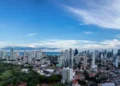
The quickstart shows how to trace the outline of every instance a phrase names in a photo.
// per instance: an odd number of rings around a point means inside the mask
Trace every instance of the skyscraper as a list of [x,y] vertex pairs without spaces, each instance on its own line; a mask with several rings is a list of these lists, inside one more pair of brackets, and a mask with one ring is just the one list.
[[11,48],[10,55],[10,60],[15,60],[13,59],[14,55],[14,51],[13,48]]
[[92,65],[92,70],[95,71],[97,71],[97,65],[95,63],[96,54],[97,53],[93,52],[92,59],[92,63],[91,67]]
[[69,51],[67,50],[65,50],[65,55],[64,53],[65,61],[68,61],[69,57]]
[[70,48],[69,53],[69,67],[72,68],[73,68],[73,63],[74,53],[72,49],[73,48]]
[[117,56],[117,58],[115,60],[115,65],[118,69],[118,60],[119,56]]
[[3,51],[0,51],[0,55],[1,59],[5,59],[6,54],[5,50],[1,50]]
[[93,52],[92,59],[92,66],[95,66],[95,52]]
[[24,51],[24,55],[23,62],[26,63],[28,62],[28,52],[26,51]]
[[74,54],[75,57],[78,53],[78,49],[75,49]]
[[103,54],[102,52],[100,58],[103,59]]
[[84,69],[86,69],[87,63],[87,56],[84,52],[84,57],[83,55],[84,59]]
[[42,51],[40,50],[38,51],[36,51],[37,57],[37,59],[42,59],[43,55],[42,56]]
[[72,81],[73,77],[73,69],[71,68],[63,68],[62,71],[62,82],[65,83],[67,81],[68,82]]

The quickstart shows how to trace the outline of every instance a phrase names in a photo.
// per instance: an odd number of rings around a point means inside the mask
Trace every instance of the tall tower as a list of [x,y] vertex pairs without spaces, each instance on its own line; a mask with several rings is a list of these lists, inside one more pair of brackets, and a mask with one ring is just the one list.
[[28,62],[28,52],[26,51],[24,51],[24,55],[23,62],[26,63]]
[[87,63],[87,55],[85,54],[83,55],[84,61],[84,69],[86,69]]
[[91,67],[92,65],[92,70],[95,71],[97,71],[97,65],[95,64],[95,60],[96,56],[95,52],[93,52],[92,59],[92,63]]
[[5,49],[4,51],[3,49],[1,52],[1,59],[5,59],[6,53]]
[[65,50],[65,61],[68,61],[69,57],[69,51],[67,50]]
[[37,52],[37,59],[42,59],[43,55],[42,56],[42,51],[40,50],[38,51]]
[[10,52],[10,60],[15,60],[13,59],[14,55],[14,52],[13,47]]
[[101,53],[101,59],[103,59],[103,53]]
[[118,60],[119,56],[117,56],[117,58],[115,60],[115,65],[118,69]]
[[93,52],[92,59],[92,66],[95,66],[95,52]]
[[70,48],[69,53],[69,67],[72,68],[73,68],[73,63],[74,53],[72,49],[73,48]]

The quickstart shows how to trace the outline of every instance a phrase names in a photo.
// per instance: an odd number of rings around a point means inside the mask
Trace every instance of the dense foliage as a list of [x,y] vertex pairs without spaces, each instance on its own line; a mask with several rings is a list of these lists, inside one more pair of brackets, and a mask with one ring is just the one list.
[[[37,72],[32,70],[32,67],[27,67],[29,68],[29,72],[27,73],[21,71],[22,67],[21,66],[5,63],[1,63],[0,61],[0,86],[8,86],[9,84],[13,84],[13,86],[19,86],[17,85],[23,82],[27,83],[27,86],[36,86],[38,84],[51,84],[58,83],[60,82],[62,78],[61,75],[56,75],[54,74],[48,77],[38,74]],[[60,85],[57,86],[64,86],[60,84]]]

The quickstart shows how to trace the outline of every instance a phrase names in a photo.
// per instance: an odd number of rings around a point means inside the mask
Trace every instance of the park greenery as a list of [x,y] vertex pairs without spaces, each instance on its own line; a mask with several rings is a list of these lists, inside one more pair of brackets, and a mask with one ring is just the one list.
[[62,84],[57,84],[60,82],[61,82],[62,77],[60,76],[62,75],[58,75],[54,74],[48,77],[38,74],[36,71],[32,70],[32,68],[33,67],[29,66],[28,65],[29,71],[28,73],[24,72],[23,72],[20,70],[24,67],[22,66],[15,65],[13,64],[0,62],[0,86],[7,86],[11,84],[13,85],[11,86],[19,86],[19,84],[23,82],[28,84],[26,85],[29,86],[37,86],[39,83],[39,86],[41,86],[43,84],[51,84],[51,86],[66,86]]

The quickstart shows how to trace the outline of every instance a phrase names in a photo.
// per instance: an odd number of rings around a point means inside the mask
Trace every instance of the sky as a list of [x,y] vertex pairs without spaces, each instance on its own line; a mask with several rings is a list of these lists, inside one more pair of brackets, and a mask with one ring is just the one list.
[[[32,47],[44,47],[55,48],[57,49],[53,51],[57,51],[64,50],[70,48],[78,48],[79,50],[100,49],[118,49],[120,46],[120,0],[88,0],[76,0],[0,0],[0,48],[2,48],[8,46]],[[46,50],[44,51],[48,51],[50,50]]]

